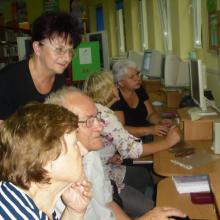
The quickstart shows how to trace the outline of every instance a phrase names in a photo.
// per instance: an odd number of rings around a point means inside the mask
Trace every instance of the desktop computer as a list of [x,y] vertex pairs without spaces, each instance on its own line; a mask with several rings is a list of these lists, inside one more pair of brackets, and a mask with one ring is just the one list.
[[215,120],[213,123],[213,150],[215,154],[220,154],[220,120]]

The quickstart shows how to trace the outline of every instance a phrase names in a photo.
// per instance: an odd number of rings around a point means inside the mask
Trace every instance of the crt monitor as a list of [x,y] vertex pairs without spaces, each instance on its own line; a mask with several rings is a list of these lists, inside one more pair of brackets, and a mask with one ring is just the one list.
[[162,73],[163,63],[163,55],[161,52],[154,50],[145,50],[144,53],[143,59],[143,63],[142,72],[143,76],[147,76],[149,78],[156,78],[160,79]]
[[201,60],[190,60],[190,70],[191,88],[191,94],[192,98],[196,104],[200,107],[201,110],[205,112],[207,109],[206,100],[204,94],[204,78],[202,62]]
[[181,60],[176,54],[169,52],[171,53],[166,54],[164,61],[164,66],[162,74],[161,81],[164,87],[169,88],[176,88],[174,89],[181,88],[189,87],[190,83],[189,74],[189,61],[185,60]]
[[164,64],[164,71],[163,76],[162,83],[164,86],[165,87],[176,87],[176,83],[178,74],[179,72],[179,68],[181,60],[176,54],[172,53],[168,53],[167,55],[166,53]]
[[138,70],[141,71],[143,64],[143,52],[135,51],[130,50],[128,54],[128,59],[131,60],[136,63],[137,67]]
[[100,50],[100,58],[101,68],[104,70],[109,70],[110,68],[109,51],[108,44],[107,33],[104,31],[100,31],[96,32],[87,33],[86,38],[88,41],[97,41],[99,42]]
[[18,57],[19,61],[25,59],[29,57],[27,56],[30,56],[32,52],[32,40],[30,36],[20,36],[22,37],[17,37],[17,47]]

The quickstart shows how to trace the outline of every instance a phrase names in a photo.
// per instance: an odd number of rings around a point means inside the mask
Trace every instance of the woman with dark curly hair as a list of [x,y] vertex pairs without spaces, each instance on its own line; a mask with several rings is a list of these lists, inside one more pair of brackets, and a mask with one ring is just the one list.
[[30,57],[16,63],[10,64],[0,71],[0,120],[4,120],[14,112],[20,106],[25,104],[30,101],[36,101],[43,102],[45,98],[51,91],[55,91],[63,86],[65,82],[65,72],[74,54],[74,50],[81,41],[81,36],[79,32],[79,26],[78,21],[69,14],[64,12],[46,12],[35,20],[32,26],[32,46],[33,52]]

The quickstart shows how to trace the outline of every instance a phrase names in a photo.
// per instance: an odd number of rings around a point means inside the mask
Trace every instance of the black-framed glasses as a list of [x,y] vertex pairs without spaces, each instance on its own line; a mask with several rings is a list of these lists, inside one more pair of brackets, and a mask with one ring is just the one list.
[[83,121],[78,121],[78,123],[84,123],[87,125],[85,126],[89,128],[93,126],[96,120],[98,120],[100,123],[102,121],[101,114],[101,112],[98,112],[96,116],[92,116],[87,119]]
[[66,48],[59,46],[55,46],[51,44],[47,44],[42,42],[39,42],[40,45],[43,45],[52,49],[56,55],[61,56],[65,55],[68,51],[68,53],[72,58],[75,54],[75,52],[74,48]]

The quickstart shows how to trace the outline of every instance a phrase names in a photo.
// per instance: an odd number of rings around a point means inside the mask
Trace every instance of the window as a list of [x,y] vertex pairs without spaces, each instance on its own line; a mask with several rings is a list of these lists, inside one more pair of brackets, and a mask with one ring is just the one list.
[[193,26],[192,24],[193,32],[193,42],[194,48],[202,48],[201,31],[202,28],[201,27],[202,24],[201,19],[201,0],[192,0],[192,12]]
[[103,31],[104,29],[104,23],[103,19],[104,21],[103,16],[103,7],[102,6],[98,6],[96,9],[96,19],[97,27],[97,31]]
[[172,40],[171,29],[170,12],[170,0],[157,0],[158,4],[159,11],[161,24],[163,35],[164,46],[165,52],[172,51]]
[[124,25],[124,6],[123,1],[116,1],[116,10],[118,11],[116,11],[117,33],[118,33],[117,35],[118,43],[119,55],[123,55],[125,52],[125,42]]
[[143,50],[145,50],[149,48],[148,41],[148,29],[147,18],[146,9],[147,11],[146,6],[146,0],[139,0],[139,4],[140,18],[141,34],[141,45]]

